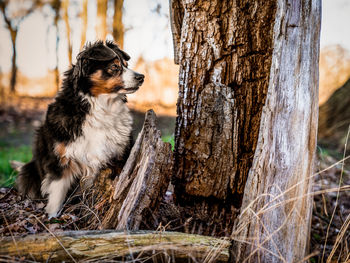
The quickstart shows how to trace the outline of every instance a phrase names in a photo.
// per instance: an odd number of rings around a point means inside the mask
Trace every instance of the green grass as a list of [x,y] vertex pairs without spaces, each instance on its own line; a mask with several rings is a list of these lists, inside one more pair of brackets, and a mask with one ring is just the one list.
[[170,143],[172,147],[172,151],[174,151],[174,146],[175,144],[174,139],[174,135],[166,135],[168,136],[163,136],[162,139],[165,143],[166,142]]
[[9,162],[10,160],[14,160],[22,162],[29,162],[32,156],[31,147],[29,146],[24,146],[14,147],[2,145],[0,147],[0,186],[3,187],[9,187],[13,185],[16,177],[16,173],[11,167]]
[[[0,141],[0,187],[9,187],[13,186],[16,177],[16,173],[11,167],[9,161],[14,160],[22,162],[27,162],[31,160],[32,156],[31,147],[29,146],[21,146],[17,147],[9,146],[4,143]],[[169,135],[164,137],[163,135],[162,140],[171,144],[173,151],[174,149],[174,135]]]

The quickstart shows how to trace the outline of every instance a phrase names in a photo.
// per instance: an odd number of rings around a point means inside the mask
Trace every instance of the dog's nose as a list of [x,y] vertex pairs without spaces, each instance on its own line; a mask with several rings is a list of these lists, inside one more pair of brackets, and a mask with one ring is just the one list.
[[135,79],[141,83],[144,81],[144,77],[146,77],[142,74],[136,73],[135,78]]

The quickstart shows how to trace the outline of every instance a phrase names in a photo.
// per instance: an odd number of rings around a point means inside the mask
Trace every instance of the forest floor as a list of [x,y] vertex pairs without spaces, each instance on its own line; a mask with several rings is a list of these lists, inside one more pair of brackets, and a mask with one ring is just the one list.
[[[43,119],[45,107],[34,102],[33,106],[24,110],[19,107],[0,108],[0,231],[0,237],[16,235],[22,236],[46,232],[73,230],[84,230],[83,219],[69,209],[64,209],[61,217],[48,220],[44,212],[45,200],[40,200],[31,201],[27,199],[22,199],[12,187],[15,176],[9,165],[9,160],[28,161],[31,157],[31,144],[35,129]],[[314,256],[310,257],[310,262],[325,262],[329,256],[334,253],[331,262],[344,262],[350,259],[350,190],[342,191],[337,190],[350,185],[350,160],[344,166],[342,162],[338,162],[344,157],[340,150],[329,149],[324,145],[318,147],[317,153],[318,157],[317,169],[318,173],[314,177],[314,198],[310,247],[310,252]],[[175,118],[170,116],[158,116],[158,126],[164,136],[164,140],[172,140],[175,123]],[[134,133],[134,139],[142,127],[145,113],[133,111],[135,124]],[[44,104],[50,103],[51,99],[46,99]]]

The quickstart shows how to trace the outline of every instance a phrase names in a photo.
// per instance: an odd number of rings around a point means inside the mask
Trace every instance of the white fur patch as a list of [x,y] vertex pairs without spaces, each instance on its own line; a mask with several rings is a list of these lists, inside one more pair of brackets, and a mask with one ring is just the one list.
[[129,137],[132,130],[132,117],[127,106],[117,94],[102,94],[97,97],[87,97],[91,105],[91,110],[89,115],[87,115],[83,124],[83,128],[82,136],[78,137],[75,141],[67,145],[66,145],[64,157],[70,160],[77,162],[83,169],[81,176],[86,176],[88,177],[96,175],[102,165],[106,164],[110,159],[118,155],[121,156],[129,142]]
[[66,195],[72,184],[74,180],[74,177],[70,176],[64,176],[58,180],[50,181],[49,180],[49,175],[46,175],[46,176],[42,183],[41,190],[43,194],[48,194],[48,204],[47,204],[45,209],[49,216],[49,218],[56,217],[65,199]]
[[134,88],[138,87],[140,85],[139,83],[135,78],[135,76],[136,72],[128,68],[124,68],[123,75],[122,73],[122,78],[124,83],[124,87],[125,89]]

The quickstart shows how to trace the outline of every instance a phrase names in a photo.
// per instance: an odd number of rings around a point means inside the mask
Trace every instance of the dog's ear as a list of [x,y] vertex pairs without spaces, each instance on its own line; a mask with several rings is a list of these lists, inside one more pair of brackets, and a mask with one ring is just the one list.
[[117,57],[117,54],[110,48],[103,45],[100,45],[95,47],[88,49],[90,50],[86,50],[86,54],[84,56],[88,59],[94,60],[97,61],[108,61],[112,60]]
[[92,61],[97,61],[101,62],[106,61],[110,61],[114,59],[118,56],[111,48],[105,46],[101,43],[97,43],[94,45],[86,47],[83,51],[78,54],[76,59],[77,59],[76,65],[74,67],[74,76],[77,77],[85,77],[88,75],[90,66]]
[[116,44],[112,41],[106,41],[106,45],[110,48],[116,53],[122,57],[120,58],[122,58],[127,61],[130,60],[130,56],[125,52],[119,48],[117,44]]

